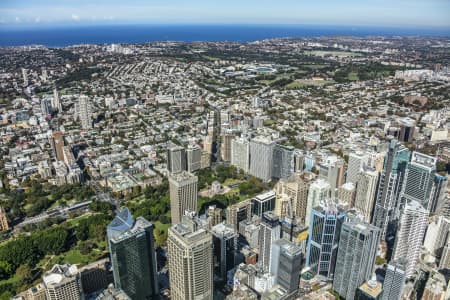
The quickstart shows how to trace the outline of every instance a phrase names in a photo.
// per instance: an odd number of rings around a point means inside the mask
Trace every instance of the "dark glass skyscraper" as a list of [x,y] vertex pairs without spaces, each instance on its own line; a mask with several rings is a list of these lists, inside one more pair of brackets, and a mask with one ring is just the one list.
[[306,265],[310,267],[311,273],[321,275],[326,277],[332,279],[334,275],[334,271],[338,249],[339,238],[342,225],[345,219],[346,214],[344,210],[331,200],[312,209],[309,231],[309,236],[307,250],[307,260]]
[[153,225],[142,217],[138,217],[135,221],[126,207],[115,218],[108,226],[107,231],[114,277],[114,282],[116,287],[121,289],[132,299],[141,300],[156,299],[159,293],[157,278],[156,259],[153,232]]

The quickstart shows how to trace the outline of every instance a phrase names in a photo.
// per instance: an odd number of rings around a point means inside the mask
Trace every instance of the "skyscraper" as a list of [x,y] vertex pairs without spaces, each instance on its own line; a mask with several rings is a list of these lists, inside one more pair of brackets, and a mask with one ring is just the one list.
[[387,265],[385,278],[383,286],[382,300],[397,300],[401,299],[401,297],[406,278],[406,266],[407,262],[406,258],[402,258],[397,260],[393,260]]
[[439,212],[441,211],[443,207],[445,202],[446,192],[448,184],[448,176],[440,175],[441,174],[437,174],[435,175],[433,191],[431,199],[430,210],[430,212],[434,213]]
[[167,168],[170,173],[178,173],[187,170],[186,165],[186,153],[184,148],[180,146],[171,144],[167,150]]
[[272,244],[272,249],[271,272],[275,275],[277,284],[278,284],[289,294],[297,290],[299,286],[300,272],[302,268],[303,258],[304,254],[299,246],[284,239],[279,239]]
[[198,178],[191,173],[185,171],[175,174],[171,174],[169,177],[169,187],[171,210],[171,216],[172,224],[176,224],[180,222],[182,217],[185,213],[186,210],[193,211],[197,211],[198,183]]
[[406,204],[401,216],[397,233],[393,254],[393,259],[407,258],[408,260],[405,271],[406,271],[406,277],[410,278],[414,275],[421,251],[422,243],[428,223],[428,212],[418,201],[411,201]]
[[250,144],[248,140],[244,138],[236,138],[238,139],[233,139],[231,143],[231,164],[247,173],[249,172],[250,160]]
[[231,161],[232,153],[231,147],[232,143],[232,142],[235,138],[235,134],[231,131],[226,131],[228,132],[223,132],[221,138],[222,139],[221,144],[220,152],[221,158],[222,161],[229,162]]
[[275,206],[276,195],[273,191],[269,191],[262,194],[260,194],[251,199],[252,205],[252,214],[257,216],[262,219],[265,212],[274,210]]
[[330,198],[331,189],[330,184],[326,181],[322,179],[318,179],[310,184],[308,193],[308,197],[306,210],[305,223],[306,227],[310,225],[310,219],[312,207],[313,208],[320,205],[324,201]]
[[330,191],[332,196],[334,197],[336,196],[337,188],[344,183],[345,171],[345,164],[344,160],[334,155],[332,155],[326,158],[325,163],[318,164],[317,166],[319,170],[319,179],[322,179],[326,181],[330,184]]
[[90,129],[92,128],[91,113],[91,108],[90,104],[89,97],[83,95],[79,97],[78,102],[76,106],[76,110],[78,118],[79,119],[81,124],[81,128],[84,130]]
[[417,152],[412,152],[411,161],[407,164],[405,177],[403,187],[401,194],[402,200],[403,202],[413,200],[419,202],[425,209],[429,210],[431,205],[432,189],[434,184],[437,158],[433,157]]
[[283,178],[287,178],[293,174],[294,170],[294,147],[290,146],[286,146],[275,144],[273,151],[273,160],[272,177],[278,179]]
[[292,207],[294,215],[297,219],[300,224],[304,224],[307,210],[308,196],[308,190],[310,185],[311,179],[304,175],[298,174],[300,173],[296,173],[288,178],[280,179],[278,183],[276,184],[275,189],[277,197],[283,194],[285,194],[291,198],[292,202]]
[[260,136],[257,136],[250,141],[250,164],[249,173],[254,176],[264,181],[270,181],[272,178],[273,152],[275,144],[273,141],[268,138]]
[[428,226],[424,242],[424,246],[433,256],[440,257],[442,253],[444,247],[447,243],[448,239],[450,235],[450,219],[443,216],[436,216],[432,222]]
[[248,220],[248,222],[251,218],[252,212],[252,200],[248,199],[232,205],[228,206],[226,210],[226,223],[232,225],[236,233],[239,229],[239,224],[241,221]]
[[204,229],[197,228],[194,223],[188,224],[187,222],[176,224],[169,228],[167,244],[168,254],[168,264],[170,275],[171,298],[175,300],[195,300],[200,299],[213,300],[213,251],[212,236]]
[[228,224],[223,223],[219,223],[211,228],[211,231],[213,239],[213,265],[214,273],[221,281],[226,282],[227,278],[227,272],[235,267],[237,263],[238,241],[238,233],[234,231],[233,226]]
[[365,163],[367,163],[367,158],[364,154],[364,153],[359,151],[357,152],[352,152],[349,154],[347,171],[346,182],[351,182],[356,184],[357,181],[360,173]]
[[154,226],[150,222],[139,216],[135,221],[126,207],[119,213],[107,227],[108,239],[110,247],[111,261],[113,269],[115,287],[123,290],[130,298],[140,300],[154,299],[159,293],[157,277],[156,256],[153,233]]
[[381,229],[381,233],[382,239],[385,239],[389,224],[399,219],[400,211],[400,196],[406,165],[409,160],[410,154],[409,150],[396,140],[392,140],[389,146],[389,150],[386,158],[384,162],[384,168],[380,175],[376,198],[376,202],[374,212],[372,223],[373,224]]
[[333,278],[338,248],[339,238],[342,225],[345,219],[346,214],[344,210],[334,202],[330,200],[312,208],[307,249],[307,258],[306,265],[309,266],[312,273],[321,275],[331,279]]
[[279,222],[279,218],[272,211],[264,212],[261,222],[260,226],[259,239],[259,255],[258,262],[261,266],[265,272],[271,272],[271,268],[272,246],[273,242],[280,239],[281,233],[281,228]]
[[355,184],[352,182],[348,182],[338,187],[337,198],[338,199],[340,204],[349,208],[353,207],[354,205],[355,195],[356,191],[355,188]]
[[83,299],[83,293],[81,283],[80,275],[76,266],[68,264],[62,265],[57,265],[53,266],[50,270],[44,274],[43,278],[43,282],[45,287],[48,300],[79,300]]
[[377,190],[378,172],[373,169],[364,168],[360,173],[358,177],[357,184],[355,203],[354,207],[364,216],[364,221],[369,223],[372,219],[372,216],[375,198],[376,192]]
[[187,149],[186,150],[186,157],[187,171],[189,172],[193,172],[197,170],[201,169],[201,162],[202,152],[201,148],[197,145],[189,145]]
[[62,107],[58,92],[56,88],[56,86],[53,90],[52,106],[53,110],[57,110],[60,114],[63,112],[62,109]]
[[344,299],[353,300],[355,296],[356,291],[362,284],[370,279],[373,272],[379,239],[379,228],[364,222],[354,216],[342,225],[339,241],[339,245],[336,262],[335,273],[333,283],[333,289],[339,293]]

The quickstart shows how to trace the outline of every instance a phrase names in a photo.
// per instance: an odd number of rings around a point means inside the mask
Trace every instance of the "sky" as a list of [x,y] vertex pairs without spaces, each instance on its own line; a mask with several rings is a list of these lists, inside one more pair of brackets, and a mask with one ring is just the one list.
[[450,28],[450,0],[267,0],[69,0],[0,0],[0,26],[50,26],[106,24],[261,24],[306,24],[396,27],[441,27]]

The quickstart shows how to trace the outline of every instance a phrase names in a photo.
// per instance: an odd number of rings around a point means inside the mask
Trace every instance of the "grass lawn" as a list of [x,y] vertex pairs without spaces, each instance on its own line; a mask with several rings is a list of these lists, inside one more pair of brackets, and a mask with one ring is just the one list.
[[348,75],[348,79],[352,81],[358,81],[359,79],[358,74],[354,72],[350,72]]
[[92,213],[87,213],[85,214],[69,220],[66,222],[71,225],[69,226],[77,226],[79,222],[83,219],[85,219],[93,215]]
[[315,50],[313,51],[304,51],[305,54],[310,55],[318,56],[322,57],[327,56],[346,57],[352,57],[363,56],[361,55],[363,54],[354,52],[346,51],[329,51]]
[[164,224],[159,221],[155,221],[157,222],[152,222],[154,225],[156,229],[161,230],[165,232],[167,232],[168,228],[172,225],[170,224]]

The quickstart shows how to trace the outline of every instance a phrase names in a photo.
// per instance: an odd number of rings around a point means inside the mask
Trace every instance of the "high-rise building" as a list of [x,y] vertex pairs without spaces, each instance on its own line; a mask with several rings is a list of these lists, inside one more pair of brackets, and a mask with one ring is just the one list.
[[287,178],[293,174],[294,170],[294,147],[290,146],[285,146],[276,144],[273,148],[273,156],[272,177],[278,179],[283,178]]
[[312,207],[313,208],[320,205],[324,201],[330,198],[331,188],[330,184],[326,181],[322,179],[318,179],[310,184],[308,193],[308,197],[306,210],[305,223],[306,227],[310,225],[310,219]]
[[373,272],[379,239],[379,228],[361,221],[357,217],[353,217],[343,224],[341,229],[333,283],[333,288],[339,295],[348,300],[354,300],[356,291],[362,284],[370,279]]
[[62,110],[62,107],[58,92],[56,88],[54,88],[53,91],[52,106],[53,110],[57,110],[60,115],[63,111]]
[[5,210],[0,205],[0,232],[8,230],[9,228],[7,217]]
[[367,157],[363,152],[359,151],[357,152],[352,152],[349,154],[347,171],[346,182],[351,182],[356,184],[360,173],[363,167],[367,162]]
[[406,276],[409,278],[414,275],[421,251],[422,243],[428,223],[428,212],[418,201],[411,201],[406,204],[401,216],[397,233],[393,254],[393,259],[408,258],[408,262],[406,266]]
[[180,146],[172,144],[167,150],[167,168],[169,172],[173,174],[181,172],[187,170],[186,163],[186,153],[184,148]]
[[433,256],[440,257],[442,253],[444,247],[447,243],[448,239],[450,235],[450,219],[443,216],[436,216],[432,222],[428,226],[424,242],[424,246]]
[[345,164],[344,160],[334,155],[330,155],[323,163],[317,165],[319,172],[319,179],[322,179],[326,181],[330,184],[330,190],[332,197],[336,197],[337,188],[344,183],[345,171]]
[[406,272],[407,258],[402,258],[400,259],[391,261],[387,266],[386,271],[385,279],[383,285],[382,300],[400,300],[405,282],[406,278]]
[[300,224],[304,224],[307,210],[308,192],[311,179],[304,175],[296,173],[288,178],[280,179],[278,183],[276,184],[275,189],[277,197],[283,194],[288,195],[292,202],[292,208],[294,216]]
[[402,202],[413,200],[419,202],[424,208],[429,210],[431,205],[432,191],[434,184],[437,158],[433,157],[417,152],[412,152],[411,161],[407,164],[405,177],[402,191],[401,192]]
[[274,210],[275,206],[276,195],[273,191],[269,191],[262,194],[260,194],[251,199],[252,205],[252,214],[257,216],[262,219],[264,213],[270,211]]
[[304,169],[305,165],[305,161],[304,154],[301,150],[297,149],[295,149],[294,152],[294,172],[297,173],[301,173]]
[[337,198],[340,204],[346,207],[350,208],[354,206],[355,195],[356,191],[355,184],[352,182],[347,182],[339,187],[338,189]]
[[399,140],[399,141],[404,142],[410,143],[413,139],[415,130],[415,122],[413,119],[409,118],[403,118],[399,120],[400,125]]
[[214,274],[221,282],[226,282],[227,278],[227,272],[232,269],[237,265],[238,251],[238,233],[234,231],[233,226],[228,224],[223,223],[219,223],[211,228],[211,230],[213,241],[213,266]]
[[444,247],[442,253],[441,258],[439,262],[439,270],[446,269],[450,269],[450,244],[448,241],[447,243]]
[[45,117],[50,114],[50,107],[49,100],[44,98],[42,99],[41,100],[41,112],[44,117]]
[[202,228],[197,228],[194,223],[177,223],[170,228],[169,227],[167,244],[168,252],[168,264],[170,275],[171,298],[175,300],[195,300],[200,299],[213,300],[213,246],[211,234]]
[[236,138],[238,139],[233,139],[231,143],[231,164],[247,173],[249,172],[250,160],[250,144],[248,140],[244,138]]
[[130,298],[140,300],[153,299],[159,294],[155,247],[153,233],[154,226],[144,218],[138,217],[135,221],[126,207],[118,214],[108,226],[107,230],[115,287],[124,291]]
[[448,185],[448,176],[441,175],[436,173],[435,177],[433,191],[431,199],[430,210],[431,213],[441,212],[441,211],[444,206],[446,194],[447,187]]
[[186,150],[186,157],[187,171],[189,172],[193,172],[197,170],[201,169],[201,164],[202,152],[201,148],[197,145],[189,145],[187,149]]
[[230,205],[227,207],[226,212],[226,223],[232,225],[236,233],[239,229],[239,224],[241,221],[248,220],[248,222],[251,218],[252,212],[252,202],[249,198],[236,204]]
[[22,73],[23,81],[23,86],[27,86],[29,82],[28,81],[28,76],[27,69],[23,68],[21,69]]
[[181,219],[187,210],[190,211],[197,211],[198,183],[198,178],[191,173],[184,171],[180,173],[169,175],[169,187],[171,210],[171,216],[172,224],[176,224],[181,222]]
[[81,124],[81,128],[84,130],[92,129],[91,110],[90,101],[88,96],[83,95],[79,97],[78,102],[76,106],[76,112]]
[[392,140],[389,146],[388,152],[384,162],[384,168],[380,175],[375,204],[374,214],[373,216],[372,223],[381,229],[381,233],[382,239],[385,239],[389,224],[399,219],[400,211],[400,203],[399,199],[404,177],[406,165],[410,157],[410,151],[404,146],[396,140]]
[[272,249],[271,270],[276,278],[276,283],[280,285],[285,290],[288,295],[298,290],[299,285],[300,273],[302,267],[304,254],[301,248],[295,244],[284,239],[280,239],[272,243]]
[[61,131],[57,131],[53,133],[53,141],[52,139],[53,144],[53,148],[56,158],[60,161],[64,161],[64,141],[63,134]]
[[310,223],[307,250],[307,259],[306,264],[310,269],[311,273],[321,275],[331,279],[333,278],[338,249],[339,238],[342,225],[345,219],[346,215],[345,211],[333,201],[330,200],[322,203],[322,205],[314,207],[311,212],[311,219]]
[[271,272],[271,265],[272,249],[272,245],[275,241],[280,239],[281,233],[281,229],[278,216],[269,211],[264,213],[261,222],[260,226],[259,239],[259,255],[258,262],[261,266],[265,272]]
[[235,134],[230,131],[226,131],[228,132],[223,132],[221,137],[222,137],[220,152],[221,158],[222,161],[229,162],[231,161],[232,153],[231,146],[232,148],[232,142],[235,138]]
[[268,138],[260,136],[257,136],[250,141],[250,164],[249,173],[254,176],[264,181],[270,181],[272,178],[273,154],[273,151],[275,144],[273,141]]
[[363,216],[365,222],[369,222],[372,220],[372,216],[375,198],[376,192],[377,190],[378,172],[373,169],[364,168],[360,173],[358,177],[357,184],[355,203],[354,208],[358,210]]
[[68,264],[62,265],[57,265],[53,266],[51,270],[45,273],[43,277],[43,281],[46,291],[48,300],[79,300],[83,299],[83,293],[81,283],[80,275],[76,266]]

